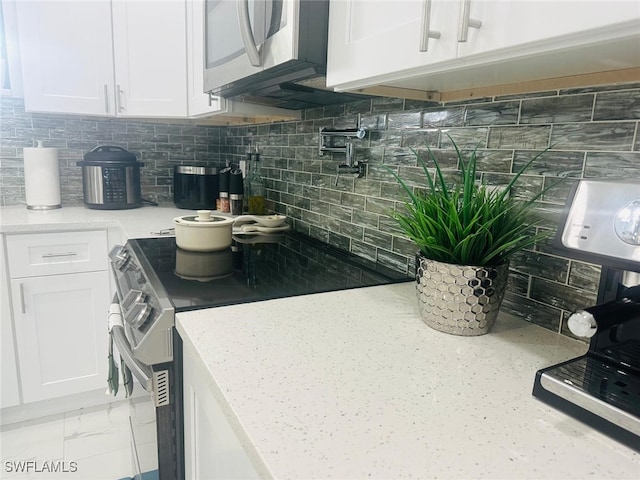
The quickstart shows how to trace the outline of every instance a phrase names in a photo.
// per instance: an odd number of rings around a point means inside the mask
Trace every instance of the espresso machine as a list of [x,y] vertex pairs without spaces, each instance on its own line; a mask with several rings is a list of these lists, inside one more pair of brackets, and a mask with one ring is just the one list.
[[589,347],[586,355],[537,371],[532,395],[640,452],[640,180],[618,179],[584,179],[574,183],[565,206],[554,242],[554,249],[564,256],[595,264],[602,265],[597,304],[573,313],[567,320],[569,330],[576,336],[590,339]]

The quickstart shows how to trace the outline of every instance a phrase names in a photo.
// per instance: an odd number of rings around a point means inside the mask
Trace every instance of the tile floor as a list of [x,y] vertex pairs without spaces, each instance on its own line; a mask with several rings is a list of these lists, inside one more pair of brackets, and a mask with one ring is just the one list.
[[[116,480],[134,475],[131,447],[131,424],[135,433],[142,472],[157,469],[155,414],[151,401],[146,398],[115,402],[107,406],[90,408],[21,423],[2,426],[0,433],[0,456],[2,460],[0,477],[10,479],[25,479]],[[16,472],[20,462],[32,461],[30,473]],[[45,473],[47,461],[67,470]],[[34,471],[34,465],[40,471]]]

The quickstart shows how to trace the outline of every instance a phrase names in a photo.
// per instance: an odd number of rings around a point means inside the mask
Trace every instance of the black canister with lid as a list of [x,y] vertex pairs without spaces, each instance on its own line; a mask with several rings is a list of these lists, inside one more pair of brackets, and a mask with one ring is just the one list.
[[216,209],[216,203],[218,199],[219,188],[218,173],[218,168],[199,165],[176,165],[174,168],[174,190],[173,192],[174,204],[179,208],[195,210],[212,210]]

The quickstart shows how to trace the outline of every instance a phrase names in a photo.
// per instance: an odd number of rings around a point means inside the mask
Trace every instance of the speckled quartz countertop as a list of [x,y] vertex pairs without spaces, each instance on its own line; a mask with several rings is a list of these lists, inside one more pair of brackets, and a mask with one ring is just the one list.
[[586,345],[515,318],[501,316],[490,334],[475,338],[451,336],[430,329],[420,320],[412,282],[393,285],[319,294],[177,314],[177,326],[187,348],[194,349],[211,378],[207,379],[225,414],[258,471],[277,479],[325,478],[348,479],[380,478],[459,479],[486,478],[497,479],[640,478],[640,455],[537,400],[531,393],[536,370],[585,353]]
[[25,206],[0,207],[0,233],[21,233],[55,231],[82,230],[94,228],[120,228],[123,236],[122,241],[131,238],[138,238],[156,236],[159,230],[173,227],[173,217],[187,215],[192,211],[180,209],[170,206],[163,207],[147,206],[133,209],[117,210],[101,210],[89,209],[83,206],[71,206],[53,210],[43,211],[28,210]]

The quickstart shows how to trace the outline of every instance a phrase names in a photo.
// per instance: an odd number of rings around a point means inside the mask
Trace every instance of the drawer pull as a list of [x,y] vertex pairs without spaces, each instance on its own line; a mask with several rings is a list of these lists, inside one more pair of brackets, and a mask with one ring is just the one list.
[[66,257],[75,256],[78,254],[75,252],[68,252],[66,253],[50,253],[44,254],[43,253],[42,258],[51,258]]
[[420,41],[419,52],[428,52],[428,44],[429,38],[438,39],[441,37],[440,31],[430,30],[431,10],[431,0],[423,0],[422,7],[421,19],[420,28]]
[[463,4],[462,13],[459,23],[459,27],[458,42],[462,43],[467,41],[468,37],[468,29],[473,28],[477,29],[481,28],[482,24],[480,20],[470,18],[471,0],[463,0]]
[[24,284],[22,283],[20,283],[20,292],[21,310],[22,314],[25,314],[26,313],[26,309],[24,291]]

